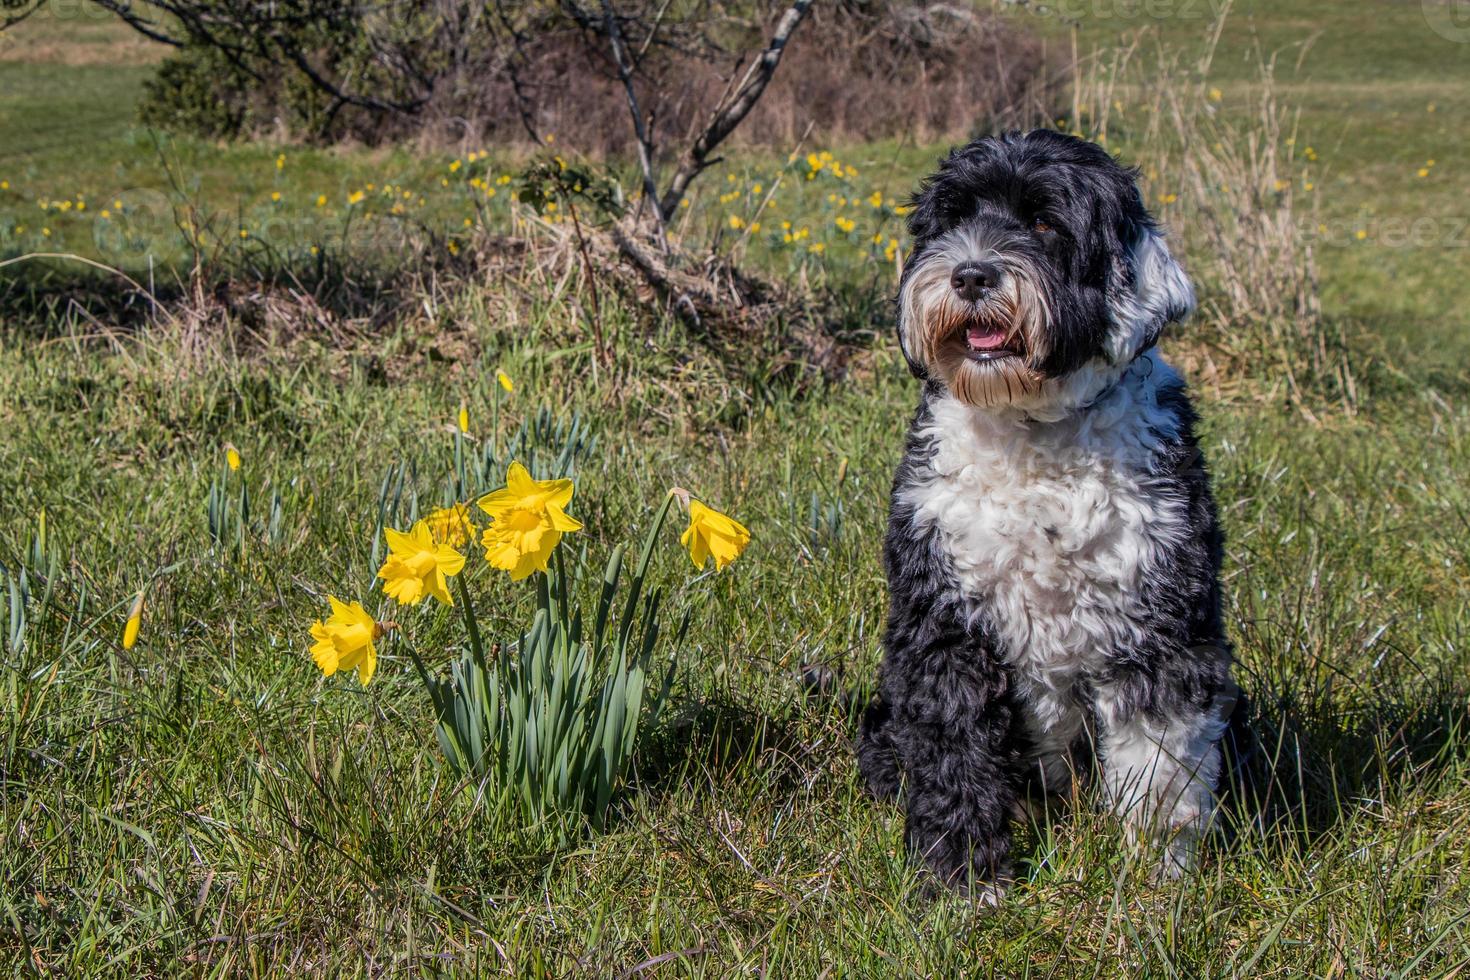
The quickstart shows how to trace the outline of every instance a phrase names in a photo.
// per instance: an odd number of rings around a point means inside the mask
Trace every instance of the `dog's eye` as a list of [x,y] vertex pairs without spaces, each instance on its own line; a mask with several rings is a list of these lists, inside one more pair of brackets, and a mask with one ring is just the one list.
[[1053,226],[1041,217],[1038,217],[1033,220],[1032,230],[1038,234],[1047,234],[1053,231]]

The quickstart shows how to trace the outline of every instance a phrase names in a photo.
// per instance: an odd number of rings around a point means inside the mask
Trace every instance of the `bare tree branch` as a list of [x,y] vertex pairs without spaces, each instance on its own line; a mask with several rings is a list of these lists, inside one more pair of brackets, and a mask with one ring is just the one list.
[[639,106],[632,78],[632,69],[627,59],[620,30],[609,0],[602,0],[605,27],[619,75],[622,82],[638,146],[638,154],[643,181],[644,197],[655,218],[660,244],[666,248],[665,214],[669,213],[660,205],[656,181],[653,171],[653,147],[647,122]]
[[753,61],[735,92],[717,107],[708,125],[687,151],[673,180],[657,209],[663,214],[672,214],[693,179],[713,162],[710,158],[711,153],[739,124],[755,105],[775,72],[788,41],[811,7],[812,0],[793,0],[791,7],[783,14],[769,43],[759,58]]

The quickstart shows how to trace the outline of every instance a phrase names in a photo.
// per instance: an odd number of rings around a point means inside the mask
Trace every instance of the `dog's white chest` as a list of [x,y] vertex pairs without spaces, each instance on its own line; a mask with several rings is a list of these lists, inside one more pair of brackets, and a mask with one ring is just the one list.
[[1120,393],[1123,403],[1085,422],[1065,422],[1038,429],[993,424],[954,402],[935,405],[934,436],[937,448],[928,477],[902,491],[921,523],[936,525],[964,594],[999,633],[1004,656],[1025,680],[1054,690],[1069,690],[1078,673],[1090,669],[1130,628],[1130,608],[1139,601],[1139,588],[1157,558],[1184,530],[1183,502],[1158,493],[1149,469],[1158,435],[1149,412],[1135,410],[1139,392]]

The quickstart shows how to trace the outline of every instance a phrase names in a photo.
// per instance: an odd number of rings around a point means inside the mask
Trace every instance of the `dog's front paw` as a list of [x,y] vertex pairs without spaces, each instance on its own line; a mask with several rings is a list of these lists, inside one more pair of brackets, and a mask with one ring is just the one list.
[[958,897],[969,901],[982,908],[997,908],[1002,904],[1013,880],[1006,876],[990,879],[983,879],[962,875],[947,879],[941,879],[932,868],[925,868],[917,893],[926,901],[936,901],[949,897]]
[[1199,840],[1197,835],[1187,830],[1176,834],[1170,839],[1155,849],[1157,858],[1150,876],[1150,883],[1157,886],[1184,878],[1193,872],[1198,862]]

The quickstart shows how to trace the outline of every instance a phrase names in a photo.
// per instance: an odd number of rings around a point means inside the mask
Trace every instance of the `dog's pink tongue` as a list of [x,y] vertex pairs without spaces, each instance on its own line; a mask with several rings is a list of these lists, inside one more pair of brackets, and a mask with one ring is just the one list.
[[986,351],[999,349],[1005,345],[1008,334],[1004,329],[998,328],[970,327],[967,332],[967,344],[972,349]]

